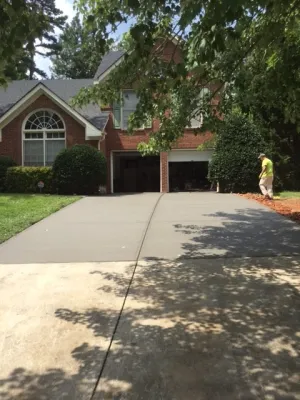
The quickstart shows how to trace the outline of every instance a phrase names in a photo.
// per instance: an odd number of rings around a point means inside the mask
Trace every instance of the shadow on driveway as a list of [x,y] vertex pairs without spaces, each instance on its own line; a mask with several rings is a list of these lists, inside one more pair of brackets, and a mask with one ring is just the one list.
[[[181,253],[181,258],[222,257],[256,257],[277,256],[284,255],[288,256],[295,255],[300,255],[300,226],[285,218],[267,210],[246,208],[238,210],[233,213],[217,212],[213,214],[204,215],[204,217],[209,217],[211,223],[201,225],[187,224],[174,224],[175,232],[182,236]],[[219,224],[214,224],[213,221],[219,221]]]
[[[203,226],[176,224],[175,229],[182,237],[183,259],[171,261],[153,257],[139,263],[97,391],[93,399],[202,400],[253,400],[257,399],[284,400],[300,400],[300,259],[299,255],[300,232],[292,222],[263,210],[246,209],[231,213],[217,213],[208,217],[221,219],[223,224]],[[42,374],[34,374],[27,370],[17,369],[11,372],[8,378],[0,381],[0,400],[79,400],[90,400],[93,379],[88,372],[102,369],[96,361],[103,350],[84,343],[72,351],[72,355],[79,363],[78,373],[72,375],[61,369],[51,369]],[[72,325],[81,325],[90,330],[96,338],[106,334],[103,330],[114,311],[105,311],[96,305],[92,308],[80,309],[58,308],[54,314],[57,318]],[[117,297],[124,296],[124,279],[116,272],[91,271],[95,280],[99,279],[99,292],[104,296],[109,292]],[[282,253],[291,257],[233,258],[240,255],[268,256]]]
[[[171,262],[156,260],[146,262],[139,266],[96,394],[94,399],[160,399],[169,400],[198,399],[275,399],[294,400],[299,399],[300,387],[300,333],[299,260],[294,258],[279,258],[275,259],[243,260],[186,260]],[[21,399],[32,400],[89,399],[91,388],[88,371],[102,369],[95,360],[99,358],[100,349],[84,343],[72,351],[72,355],[79,363],[78,374],[70,375],[64,370],[54,368],[40,375],[21,369],[14,370],[8,378],[0,381],[1,400]],[[105,322],[111,316],[96,307],[84,311],[61,309],[56,310],[56,317],[72,324],[81,325],[91,330],[95,336],[102,336]],[[114,281],[113,290],[116,296],[122,295],[123,280],[116,273],[100,272],[102,281]],[[105,284],[98,289],[104,296],[108,288]],[[72,383],[78,381],[76,392]],[[11,392],[23,394],[11,396]]]

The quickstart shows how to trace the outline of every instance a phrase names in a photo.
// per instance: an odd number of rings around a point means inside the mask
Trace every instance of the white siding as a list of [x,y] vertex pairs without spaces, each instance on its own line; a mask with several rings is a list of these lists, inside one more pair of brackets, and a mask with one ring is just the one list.
[[211,150],[202,151],[192,150],[173,150],[168,153],[168,161],[171,162],[179,162],[200,161],[209,161],[211,160],[213,151]]

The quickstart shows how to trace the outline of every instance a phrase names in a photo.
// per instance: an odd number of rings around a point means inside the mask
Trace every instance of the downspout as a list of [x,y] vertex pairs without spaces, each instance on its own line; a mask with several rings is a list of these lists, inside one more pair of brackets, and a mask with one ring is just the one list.
[[101,141],[102,143],[105,139],[107,134],[104,130],[103,134],[98,141],[98,151],[101,151]]
[[[104,130],[102,135],[98,141],[98,150],[100,153],[101,149],[101,141],[102,143],[105,139],[107,134]],[[107,183],[105,186],[103,185],[100,186],[99,191],[100,195],[103,194],[107,194]]]

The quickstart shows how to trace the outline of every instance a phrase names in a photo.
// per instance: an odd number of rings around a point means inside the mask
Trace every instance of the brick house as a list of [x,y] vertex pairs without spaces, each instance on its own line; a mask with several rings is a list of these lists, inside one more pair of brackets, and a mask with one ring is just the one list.
[[[195,137],[193,128],[199,127],[199,120],[191,121],[192,127],[187,129],[175,148],[158,156],[142,157],[137,150],[137,145],[142,141],[146,141],[149,133],[158,129],[158,121],[153,121],[140,129],[132,136],[126,134],[128,117],[134,110],[138,100],[133,90],[123,90],[123,105],[102,110],[94,105],[89,105],[82,109],[71,108],[70,101],[82,87],[90,86],[97,80],[105,79],[112,69],[122,61],[124,55],[123,51],[114,51],[107,54],[102,60],[94,79],[27,81],[13,81],[5,88],[0,88],[0,155],[11,156],[19,165],[30,166],[51,165],[60,150],[73,145],[87,143],[102,151],[106,155],[108,167],[107,193],[157,191],[166,192],[174,190],[206,189],[208,183],[206,179],[208,166],[212,151],[198,151],[197,147],[213,135],[209,132]],[[170,59],[170,54],[175,57],[180,57],[174,43],[170,41],[164,49],[164,58]]]

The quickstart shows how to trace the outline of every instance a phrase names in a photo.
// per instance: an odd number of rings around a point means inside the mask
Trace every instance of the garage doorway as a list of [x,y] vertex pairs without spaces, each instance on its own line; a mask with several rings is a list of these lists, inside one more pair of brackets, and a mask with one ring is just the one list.
[[136,152],[113,152],[112,154],[113,174],[113,193],[131,193],[154,192],[160,192],[160,156],[152,156],[142,157],[140,153]]
[[205,191],[210,189],[210,184],[207,178],[208,172],[208,161],[190,161],[188,162],[169,162],[169,187],[171,192],[178,191]]

